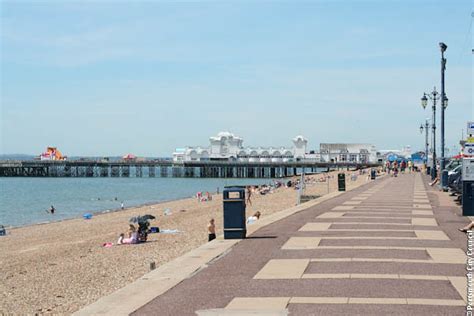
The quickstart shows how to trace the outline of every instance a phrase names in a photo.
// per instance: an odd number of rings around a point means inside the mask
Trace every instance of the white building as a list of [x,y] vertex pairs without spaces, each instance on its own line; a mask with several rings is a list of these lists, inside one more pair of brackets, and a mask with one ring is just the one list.
[[334,143],[320,143],[320,162],[344,162],[367,163],[373,163],[377,162],[377,155],[376,146],[369,144],[356,144]]
[[401,150],[399,149],[393,149],[383,150],[379,150],[379,157],[380,159],[384,159],[389,155],[394,154],[401,157],[408,158],[406,159],[411,158],[412,151],[410,145],[406,145],[408,146],[404,146]]
[[173,161],[194,161],[217,160],[231,160],[255,162],[274,162],[304,159],[306,155],[307,140],[302,136],[296,136],[293,140],[293,147],[243,147],[243,139],[229,132],[221,132],[216,136],[210,137],[210,147],[193,147],[177,148],[173,154]]

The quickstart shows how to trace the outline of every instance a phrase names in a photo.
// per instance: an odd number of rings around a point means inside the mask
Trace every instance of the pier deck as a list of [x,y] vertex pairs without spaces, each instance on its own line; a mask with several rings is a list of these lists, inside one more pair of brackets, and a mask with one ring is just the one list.
[[381,164],[344,162],[332,163],[312,161],[266,162],[220,161],[198,161],[178,162],[167,160],[110,161],[90,160],[58,161],[39,161],[29,160],[27,161],[0,161],[0,177],[178,177],[201,178],[279,178],[297,175],[303,172],[316,172],[324,170],[333,170],[342,168],[355,169],[380,166]]

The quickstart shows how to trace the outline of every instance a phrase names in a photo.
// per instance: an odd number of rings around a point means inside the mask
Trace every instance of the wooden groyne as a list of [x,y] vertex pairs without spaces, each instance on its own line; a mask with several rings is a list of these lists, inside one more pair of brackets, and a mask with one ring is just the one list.
[[0,177],[177,177],[200,178],[281,178],[300,174],[303,170],[307,173],[339,169],[355,169],[380,166],[380,164],[368,163],[356,163],[346,162],[330,163],[311,161],[274,162],[214,161],[200,161],[178,162],[166,160],[120,161],[104,161],[86,160],[64,161],[0,161]]

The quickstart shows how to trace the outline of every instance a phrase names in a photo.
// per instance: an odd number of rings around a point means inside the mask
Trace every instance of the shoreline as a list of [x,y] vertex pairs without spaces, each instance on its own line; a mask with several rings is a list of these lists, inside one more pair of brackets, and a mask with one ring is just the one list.
[[[152,261],[158,267],[206,243],[207,239],[207,224],[210,218],[215,218],[217,236],[223,233],[222,194],[213,194],[212,201],[198,202],[196,198],[187,198],[100,214],[90,220],[76,218],[45,224],[16,227],[11,234],[0,237],[0,273],[5,276],[4,282],[0,283],[0,292],[5,297],[1,301],[0,312],[26,314],[44,313],[69,314],[119,289],[136,280],[149,271]],[[176,229],[180,232],[173,234],[150,234],[148,242],[137,245],[126,245],[103,247],[104,243],[116,243],[119,233],[126,231],[130,217],[147,214],[155,215],[157,220],[151,221],[151,226],[157,226],[161,229]],[[297,189],[284,187],[276,188],[272,194],[261,195],[256,191],[252,196],[252,204],[247,206],[246,217],[259,210],[264,218],[272,214],[296,205]],[[316,181],[308,186],[305,194],[326,195],[328,186],[326,182],[318,182],[319,174],[306,177]],[[366,178],[363,174],[355,181],[347,181],[347,189],[367,183]],[[337,178],[332,176],[329,182],[330,192],[337,191]],[[169,207],[173,213],[166,215],[162,212]],[[355,171],[343,171],[349,175]],[[337,171],[328,174],[336,175]]]
[[[151,206],[153,206],[165,203],[180,201],[193,198],[193,196],[184,196],[173,199],[169,199],[158,201],[151,201],[128,206],[123,209],[119,208],[106,209],[102,210],[88,211],[83,211],[83,214],[88,213],[92,213],[93,217],[100,216],[106,214],[113,213]],[[82,219],[82,214],[75,217],[71,217],[60,219],[27,224],[23,225],[16,226],[10,225],[9,226],[5,225],[4,226],[7,231],[15,230],[21,228],[38,226],[47,224],[51,224],[69,221],[78,219]],[[276,180],[281,180],[295,178],[294,177],[276,178],[255,178],[258,180],[267,180],[271,181]],[[215,192],[210,192],[213,197],[218,194]],[[234,178],[237,180],[247,179],[249,178]],[[314,173],[311,175],[326,173],[325,171],[320,173]]]

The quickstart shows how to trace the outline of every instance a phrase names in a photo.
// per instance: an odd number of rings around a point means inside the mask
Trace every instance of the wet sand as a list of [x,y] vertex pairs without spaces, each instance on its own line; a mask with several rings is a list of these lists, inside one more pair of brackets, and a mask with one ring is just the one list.
[[[94,216],[91,220],[75,219],[40,225],[35,225],[12,229],[6,237],[0,237],[0,274],[2,278],[0,285],[0,313],[30,314],[39,313],[69,314],[124,286],[140,277],[149,271],[150,263],[154,261],[157,267],[207,242],[207,224],[210,218],[215,218],[218,237],[222,232],[222,195],[214,195],[212,201],[200,202],[191,198],[123,210]],[[181,232],[174,234],[150,234],[147,243],[133,245],[122,245],[106,248],[101,245],[107,242],[116,243],[119,234],[126,231],[131,217],[150,213],[158,218],[150,223],[162,229],[177,229]],[[271,194],[263,195],[256,193],[252,194],[252,205],[247,205],[247,217],[260,210],[262,217],[296,205],[297,191],[293,188],[280,187]],[[326,182],[307,185],[306,195],[322,195],[327,193],[328,189]],[[363,175],[353,182],[347,177],[346,184],[349,189],[367,182],[367,176]],[[337,190],[337,172],[331,172],[329,192]],[[166,208],[171,209],[172,215],[163,215]],[[308,178],[319,179],[324,175],[315,175]]]

